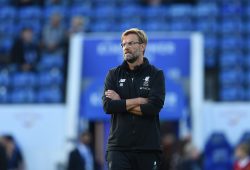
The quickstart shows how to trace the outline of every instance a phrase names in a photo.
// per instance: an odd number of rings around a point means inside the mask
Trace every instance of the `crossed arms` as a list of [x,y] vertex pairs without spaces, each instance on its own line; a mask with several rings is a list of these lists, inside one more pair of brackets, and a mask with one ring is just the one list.
[[165,81],[164,76],[162,71],[158,71],[154,77],[152,81],[153,83],[150,90],[148,95],[147,98],[137,97],[138,98],[125,99],[121,98],[119,94],[113,89],[117,89],[115,85],[116,85],[116,81],[115,76],[113,71],[110,71],[106,78],[103,96],[102,98],[103,100],[103,107],[105,112],[111,114],[121,114],[127,112],[128,112],[135,115],[144,116],[153,116],[158,115],[160,111],[164,104],[165,94]]
[[[125,100],[126,104],[126,110],[133,114],[138,115],[140,115],[141,117],[142,114],[140,106],[141,104],[145,104],[148,103],[148,99],[147,98],[137,97],[139,98],[127,99]],[[120,96],[113,90],[109,90],[105,91],[105,96],[110,99],[113,100],[121,100]]]

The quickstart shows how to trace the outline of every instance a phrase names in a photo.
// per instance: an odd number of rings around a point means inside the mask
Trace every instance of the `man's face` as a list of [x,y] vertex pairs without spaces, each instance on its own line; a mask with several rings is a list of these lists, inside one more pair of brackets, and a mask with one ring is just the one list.
[[125,36],[124,36],[122,41],[123,49],[123,54],[124,60],[130,63],[134,63],[139,57],[143,55],[143,49],[144,51],[142,44],[140,43],[136,34],[129,34]]

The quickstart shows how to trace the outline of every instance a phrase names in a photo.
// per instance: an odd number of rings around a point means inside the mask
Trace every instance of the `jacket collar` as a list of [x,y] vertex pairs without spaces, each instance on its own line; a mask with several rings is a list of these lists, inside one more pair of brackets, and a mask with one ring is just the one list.
[[136,66],[134,70],[130,70],[128,65],[126,61],[123,61],[122,65],[121,63],[121,68],[126,70],[129,71],[138,72],[145,68],[145,67],[149,65],[149,62],[147,58],[145,56],[143,59],[143,63],[140,65]]

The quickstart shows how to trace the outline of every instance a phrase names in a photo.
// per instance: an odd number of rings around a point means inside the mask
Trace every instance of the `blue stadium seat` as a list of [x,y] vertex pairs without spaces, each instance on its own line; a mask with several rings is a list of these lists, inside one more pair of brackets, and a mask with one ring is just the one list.
[[39,85],[40,87],[51,86],[62,86],[63,84],[63,76],[61,72],[59,71],[61,70],[52,70],[48,72],[41,72],[39,75]]
[[10,83],[10,77],[9,72],[5,70],[1,70],[0,73],[0,87],[8,87],[8,86]]
[[15,8],[14,7],[6,6],[2,6],[4,7],[0,7],[0,22],[5,22],[3,23],[9,22],[14,23],[15,21],[17,12]]
[[204,22],[204,19],[200,20],[195,22],[195,27],[194,29],[198,31],[201,31],[207,33],[217,33],[220,29],[218,25],[219,25],[217,20],[206,20],[206,22]]
[[230,50],[230,51],[234,49],[237,50],[242,50],[244,48],[244,44],[243,39],[239,36],[225,36],[227,37],[222,37],[221,40],[221,47],[222,51]]
[[245,57],[244,62],[244,66],[248,69],[250,69],[250,54],[249,54]]
[[12,78],[11,83],[12,87],[16,88],[29,87],[35,87],[37,84],[37,78],[35,74],[36,73],[26,72],[17,72],[19,73],[15,73]]
[[35,7],[31,6],[33,7],[29,7],[21,8],[19,11],[19,15],[18,17],[21,22],[24,21],[36,21],[34,22],[40,21],[43,17],[41,8],[37,7]]
[[82,5],[81,6],[77,5],[76,6],[72,6],[69,10],[70,11],[69,14],[70,12],[70,17],[76,16],[80,16],[91,17],[93,14],[92,10],[90,6],[86,6]]
[[49,70],[54,68],[55,69],[63,69],[64,65],[64,60],[63,56],[57,55],[48,54],[44,54],[44,56],[43,54],[39,63],[39,70]]
[[219,80],[222,85],[228,85],[237,84],[235,85],[243,83],[244,81],[245,76],[243,71],[236,69],[226,69],[221,71],[219,76]]
[[150,20],[154,19],[160,21],[165,21],[163,20],[167,21],[166,20],[169,16],[168,9],[170,9],[164,6],[158,6],[156,7],[147,7],[145,10],[145,15],[146,19],[150,19]]
[[242,66],[244,62],[244,58],[243,58],[242,54],[237,53],[233,53],[231,50],[231,52],[227,52],[222,54],[219,58],[220,62],[220,66],[224,68],[230,68],[241,67]]
[[98,23],[98,21],[92,24],[90,24],[90,31],[95,32],[107,32],[112,31],[113,23],[105,22],[107,21],[100,20]]
[[149,21],[145,23],[145,27],[147,31],[167,31],[169,29],[169,25],[168,27],[167,23],[155,21],[151,20],[153,21]]
[[223,101],[241,101],[245,100],[246,97],[245,90],[244,88],[240,86],[241,87],[235,86],[231,86],[233,87],[225,87],[220,89],[220,100]]
[[8,6],[10,1],[8,0],[0,0],[0,6]]
[[212,68],[216,66],[217,62],[218,54],[212,50],[206,50],[205,53],[205,59],[204,57],[205,62],[205,66],[208,68]]
[[244,29],[243,30],[243,25],[245,25],[241,22],[243,21],[238,20],[226,19],[228,20],[223,20],[221,24],[221,32],[224,34],[240,33],[242,33]]
[[10,102],[13,103],[31,103],[35,102],[35,98],[36,94],[34,90],[32,89],[34,88],[18,88],[16,89],[15,89],[11,92],[10,97]]
[[218,38],[215,34],[207,34],[205,38],[205,43],[204,44],[206,49],[217,49],[219,47],[219,43]]
[[118,12],[116,8],[114,8],[111,6],[101,6],[94,8],[94,16],[93,16],[95,21],[98,22],[100,21],[103,22],[102,20],[105,20],[107,22],[114,22],[116,18],[115,17],[117,16],[117,12]]
[[229,143],[227,139],[223,133],[217,132],[215,133],[213,133],[208,139],[205,145],[204,154],[204,170],[231,170],[232,168],[232,148]]
[[219,9],[217,5],[215,4],[217,3],[213,3],[209,2],[211,3],[201,3],[197,4],[194,10],[193,11],[193,15],[196,16],[197,19],[217,19],[217,17],[219,13]]
[[50,17],[55,14],[59,14],[62,18],[62,19],[66,19],[66,16],[68,16],[68,12],[69,12],[67,8],[62,6],[48,6],[48,7],[44,9],[44,14],[43,12],[44,18],[48,23]]
[[60,88],[58,87],[53,87],[51,88],[42,88],[38,91],[37,98],[36,97],[37,102],[42,103],[57,103],[62,102],[63,96],[63,94]]
[[122,22],[131,21],[132,18],[133,21],[137,21],[136,20],[140,22],[144,16],[145,12],[143,8],[141,6],[135,5],[131,5],[127,6],[122,6],[120,10],[119,10],[117,15],[119,16],[120,20],[122,20]]
[[173,5],[169,7],[169,11],[168,12],[170,17],[175,18],[175,19],[184,17],[184,19],[188,18],[192,18],[193,14],[192,16],[192,10],[193,10],[191,5]]
[[242,4],[237,3],[239,4],[235,3],[228,3],[228,2],[227,0],[227,4],[223,4],[220,9],[221,16],[224,18],[228,18],[229,19],[236,16],[236,17],[241,15],[243,13],[243,9],[241,5]]
[[0,84],[0,101],[1,105],[3,103],[8,103],[9,99],[9,96],[7,87],[1,86]]

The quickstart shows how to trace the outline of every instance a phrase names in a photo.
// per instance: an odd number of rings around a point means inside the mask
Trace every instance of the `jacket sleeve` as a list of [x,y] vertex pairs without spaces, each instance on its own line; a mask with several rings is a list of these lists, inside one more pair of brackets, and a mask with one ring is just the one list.
[[105,91],[109,90],[113,90],[117,92],[118,93],[116,89],[116,82],[114,80],[114,75],[115,77],[114,71],[109,71],[108,75],[107,76],[105,81],[103,94],[102,98],[104,111],[108,114],[117,114],[126,112],[126,100],[123,99],[119,100],[112,100],[106,97],[105,95]]
[[148,102],[149,103],[140,105],[141,109],[141,112],[146,116],[153,116],[158,115],[164,104],[165,96],[165,80],[164,76],[163,71],[158,71],[156,74],[155,78],[151,81],[153,81],[153,83],[150,90],[148,97]]

